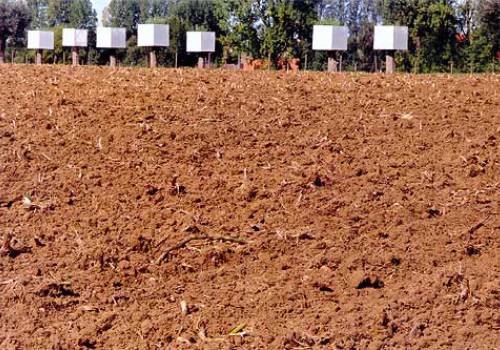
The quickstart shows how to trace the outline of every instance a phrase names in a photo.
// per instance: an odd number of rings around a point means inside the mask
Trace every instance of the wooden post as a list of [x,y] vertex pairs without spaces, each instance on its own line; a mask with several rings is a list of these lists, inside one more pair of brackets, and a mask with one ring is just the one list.
[[343,70],[343,57],[341,53],[340,55],[339,70],[341,73]]
[[207,68],[210,68],[211,66],[211,52],[208,52],[207,66]]
[[36,65],[41,65],[42,63],[42,50],[38,49],[36,52],[36,59],[35,61]]
[[110,56],[110,66],[112,67],[116,67],[116,57],[114,53],[113,52]]
[[177,70],[178,66],[178,51],[176,48],[175,55],[175,67]]
[[151,48],[150,55],[150,68],[156,68],[157,66],[157,58],[155,48]]
[[78,47],[72,47],[72,66],[78,66],[79,64],[79,51]]
[[338,63],[335,59],[333,51],[328,51],[328,63],[327,68],[328,72],[337,72],[338,70]]
[[5,61],[4,54],[5,56],[3,45],[3,41],[4,40],[0,39],[0,64],[4,64],[5,62]]
[[204,67],[204,58],[202,57],[198,57],[198,61],[197,68],[199,69],[203,69]]
[[393,55],[389,54],[387,54],[386,57],[386,73],[389,74],[393,74],[395,71],[395,63]]

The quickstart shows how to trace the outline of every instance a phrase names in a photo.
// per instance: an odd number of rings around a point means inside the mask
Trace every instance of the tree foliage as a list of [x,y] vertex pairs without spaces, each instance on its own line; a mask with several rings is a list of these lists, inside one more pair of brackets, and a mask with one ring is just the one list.
[[4,59],[4,51],[7,43],[11,46],[15,46],[23,42],[24,42],[24,30],[29,26],[31,18],[29,10],[24,3],[10,0],[0,0],[0,63],[3,63]]
[[221,32],[219,36],[219,40],[224,48],[226,48],[226,53],[230,54],[234,52],[238,54],[243,54],[253,56],[257,56],[260,49],[257,34],[257,25],[259,18],[255,12],[253,6],[253,1],[249,0],[214,0],[214,12]]
[[95,10],[93,10],[91,0],[49,0],[47,8],[47,20],[48,26],[52,27],[61,25],[69,27],[91,29],[95,29],[97,22],[97,16]]
[[[295,57],[317,70],[326,65],[326,52],[312,52],[312,28],[315,23],[346,25],[350,33],[347,52],[337,53],[344,61],[344,68],[372,71],[379,68],[384,52],[373,51],[373,28],[375,24],[404,25],[409,26],[409,51],[397,53],[396,58],[401,68],[408,71],[423,72],[446,71],[453,65],[457,71],[485,71],[498,62],[497,56],[500,49],[500,0],[210,0],[111,0],[103,15],[103,25],[127,28],[128,49],[120,53],[123,63],[134,65],[145,65],[147,49],[135,47],[138,23],[165,23],[170,25],[170,47],[157,49],[158,62],[163,65],[193,65],[196,61],[196,55],[186,53],[186,30],[206,30],[215,32],[217,39],[215,59],[219,61],[232,61],[241,55],[248,55],[255,58],[269,58],[275,62],[280,59]],[[97,15],[91,5],[91,0],[0,0],[0,5],[6,9],[0,12],[0,29],[1,42],[4,48],[7,39],[20,43],[23,39],[23,33],[26,28],[73,27],[90,29],[90,47],[86,54],[89,62],[103,63],[107,60],[106,51],[95,51],[95,34],[93,30],[97,22]],[[20,9],[16,15],[7,15],[12,8]],[[55,54],[55,59],[60,60],[59,55]],[[18,24],[11,24],[18,18]]]
[[479,4],[478,9],[479,25],[482,32],[486,38],[491,44],[492,50],[496,54],[500,49],[500,0],[482,0]]

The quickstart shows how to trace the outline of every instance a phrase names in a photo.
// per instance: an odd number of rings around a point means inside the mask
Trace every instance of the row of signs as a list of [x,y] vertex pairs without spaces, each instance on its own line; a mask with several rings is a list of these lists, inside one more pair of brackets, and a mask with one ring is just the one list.
[[[169,26],[158,24],[138,24],[138,46],[151,47],[169,47]],[[96,48],[116,48],[114,49],[126,48],[126,28],[98,27],[96,34]],[[187,52],[215,52],[215,32],[187,32]],[[28,49],[37,49],[54,50],[54,33],[51,31],[45,31],[35,30],[33,31],[28,31]],[[81,29],[63,28],[62,46],[67,47],[88,47],[88,30]]]
[[[313,28],[313,50],[331,51],[336,50],[347,50],[347,45],[349,34],[348,28],[344,26],[316,25]],[[374,26],[374,50],[408,50],[408,28],[403,26]],[[138,46],[145,47],[169,47],[169,26],[158,24],[138,24]],[[97,27],[97,48],[126,48],[126,28]],[[186,52],[215,52],[215,32],[193,32],[186,32]],[[28,49],[43,49],[52,50],[54,46],[54,33],[50,31],[28,31]],[[74,29],[64,28],[62,45],[66,47],[86,47],[88,43],[88,30]]]
[[[340,50],[338,51],[347,50],[349,32],[347,26],[317,25],[313,26],[313,50],[331,51]],[[408,50],[408,27],[404,26],[374,26],[374,44],[373,48],[376,50]]]

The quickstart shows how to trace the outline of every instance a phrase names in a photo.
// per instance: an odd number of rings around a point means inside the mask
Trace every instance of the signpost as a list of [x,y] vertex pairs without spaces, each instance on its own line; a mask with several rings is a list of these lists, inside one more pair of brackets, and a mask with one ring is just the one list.
[[211,53],[215,51],[215,32],[195,32],[191,31],[186,33],[187,40],[186,43],[186,52],[208,52],[208,57],[206,63],[202,57],[199,57],[198,64],[198,68],[211,67]]
[[394,73],[396,68],[395,65],[394,56],[393,52],[396,50],[408,50],[408,27],[404,26],[375,26],[374,35],[374,50],[386,50],[390,52],[386,56],[386,73],[390,74]]
[[115,49],[126,48],[126,28],[102,27],[97,27],[97,48],[107,48],[112,50],[110,57],[110,66],[115,68],[116,62]]
[[28,49],[36,49],[36,64],[41,66],[42,62],[42,52],[45,48],[45,50],[54,50],[54,33],[51,31],[43,31],[36,30],[32,31],[28,31]]
[[75,66],[79,65],[79,47],[87,47],[88,41],[88,31],[84,29],[63,28],[63,32],[62,47],[72,47],[72,65]]
[[155,48],[158,47],[169,47],[169,26],[161,24],[138,24],[138,47],[150,47],[149,64],[151,68],[157,67],[157,60]]
[[319,25],[313,25],[313,50],[322,51],[328,51],[328,71],[331,72],[342,71],[342,66],[338,67],[338,62],[335,60],[334,51],[343,51],[347,50],[347,43],[349,34],[347,26]]

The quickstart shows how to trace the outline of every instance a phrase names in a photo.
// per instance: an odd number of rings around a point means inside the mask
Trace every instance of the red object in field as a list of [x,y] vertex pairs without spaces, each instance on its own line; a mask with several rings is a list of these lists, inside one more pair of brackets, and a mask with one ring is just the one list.
[[250,71],[262,69],[266,69],[268,68],[270,64],[268,60],[258,59],[253,59],[243,63],[243,70]]
[[296,58],[294,58],[288,61],[290,69],[294,72],[297,72],[299,70],[300,66],[300,59]]
[[277,62],[277,68],[280,70],[290,70],[294,72],[298,72],[300,65],[300,59],[296,58],[287,59],[285,58],[279,58]]
[[282,58],[279,58],[277,62],[277,68],[280,70],[286,70],[287,68],[287,63],[286,59]]
[[455,40],[459,43],[463,43],[467,41],[467,37],[466,35],[461,33],[457,33],[456,35],[455,33]]
[[[269,60],[259,59],[254,59],[250,60],[246,60],[243,64],[243,70],[247,71],[260,70],[268,69],[271,64]],[[278,70],[286,70],[288,69],[295,72],[299,70],[300,64],[300,59],[296,58],[288,59],[280,58],[276,63]]]

